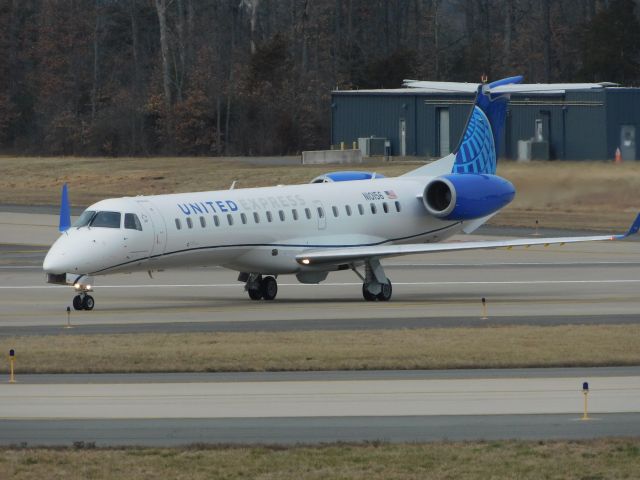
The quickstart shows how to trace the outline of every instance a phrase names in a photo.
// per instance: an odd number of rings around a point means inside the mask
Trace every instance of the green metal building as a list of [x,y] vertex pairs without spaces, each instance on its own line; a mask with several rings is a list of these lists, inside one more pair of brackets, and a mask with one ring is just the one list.
[[[578,160],[601,160],[614,158],[616,149],[620,147],[623,160],[636,160],[639,156],[636,146],[636,130],[640,128],[640,88],[603,87],[583,90],[563,90],[546,93],[512,94],[500,151],[500,156],[514,159],[520,157]],[[333,91],[331,99],[331,145],[338,145],[343,141],[347,146],[365,137],[381,137],[390,141],[390,154],[396,156],[422,156],[438,158],[451,152],[457,145],[469,115],[474,95],[466,93],[444,93],[415,88],[387,90]]]

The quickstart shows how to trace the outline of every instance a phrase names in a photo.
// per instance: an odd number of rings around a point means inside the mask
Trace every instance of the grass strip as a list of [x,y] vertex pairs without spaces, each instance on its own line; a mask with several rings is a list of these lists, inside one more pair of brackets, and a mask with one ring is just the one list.
[[578,325],[549,327],[527,326],[351,331],[150,334],[22,336],[0,338],[0,351],[16,350],[16,369],[18,373],[64,373],[269,371],[490,368],[640,365],[640,325]]
[[514,479],[603,479],[636,478],[640,469],[640,439],[604,439],[588,441],[443,442],[424,444],[333,444],[314,447],[222,447],[98,449],[33,449],[25,448],[0,450],[0,478],[23,480],[48,478],[69,480],[92,478],[108,479],[137,478],[242,479],[368,479]]
[[[249,164],[230,157],[222,158],[198,157],[81,158],[75,157],[22,157],[0,156],[0,165],[4,174],[0,177],[0,203],[58,205],[61,185],[67,181],[71,190],[71,200],[76,205],[88,205],[102,199],[112,197],[226,189],[237,179],[237,188],[306,183],[316,176],[331,171],[356,169],[374,171],[389,176],[397,176],[420,166],[417,162],[387,162],[375,161],[360,165],[289,165]],[[614,166],[611,162],[527,162],[499,161],[498,174],[512,181],[518,192],[513,203],[490,221],[496,225],[533,227],[538,219],[540,227],[568,229],[596,229],[608,231],[624,231],[638,210],[637,193],[640,189],[640,165],[637,161]]]

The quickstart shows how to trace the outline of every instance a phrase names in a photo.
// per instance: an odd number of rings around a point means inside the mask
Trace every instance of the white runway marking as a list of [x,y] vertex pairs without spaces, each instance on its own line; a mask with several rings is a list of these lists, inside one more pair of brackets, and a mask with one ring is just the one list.
[[[521,281],[453,281],[431,282],[393,282],[394,285],[414,286],[465,285],[539,285],[562,284],[627,284],[640,283],[640,279],[611,279],[607,280],[543,280]],[[95,288],[100,289],[110,288],[114,289],[123,288],[129,289],[136,288],[222,288],[243,287],[242,282],[231,284],[133,284],[111,285],[96,285]],[[329,287],[352,286],[361,286],[362,282],[346,282],[342,283],[303,284],[295,283],[279,283],[279,286],[294,287]],[[0,290],[16,290],[66,288],[71,288],[71,286],[47,285],[25,285],[21,286],[0,286]]]

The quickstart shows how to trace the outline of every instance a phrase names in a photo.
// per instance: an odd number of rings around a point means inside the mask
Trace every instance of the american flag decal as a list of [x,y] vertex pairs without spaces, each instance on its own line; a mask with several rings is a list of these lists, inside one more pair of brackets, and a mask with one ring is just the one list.
[[388,199],[397,199],[397,196],[393,190],[388,190],[390,191],[385,191],[386,196],[387,194]]

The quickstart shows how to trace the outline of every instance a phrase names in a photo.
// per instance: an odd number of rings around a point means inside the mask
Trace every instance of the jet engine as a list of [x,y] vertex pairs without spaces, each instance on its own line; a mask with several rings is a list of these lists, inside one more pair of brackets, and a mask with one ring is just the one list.
[[511,202],[515,195],[515,188],[509,181],[496,175],[482,174],[449,174],[432,179],[424,188],[422,199],[426,210],[433,216],[447,220],[456,220],[460,221],[477,219],[487,216],[499,210]]

